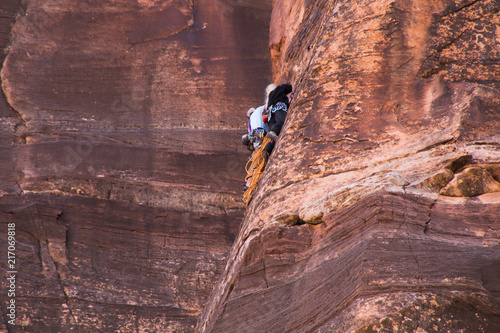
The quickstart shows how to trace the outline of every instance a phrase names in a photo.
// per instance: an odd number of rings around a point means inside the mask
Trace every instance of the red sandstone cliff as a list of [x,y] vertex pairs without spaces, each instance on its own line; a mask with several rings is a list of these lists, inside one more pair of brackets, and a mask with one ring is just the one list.
[[[0,329],[18,332],[60,332],[77,331],[108,332],[159,331],[192,332],[203,306],[220,274],[244,213],[241,195],[247,152],[238,141],[245,128],[245,110],[262,102],[264,88],[271,78],[268,38],[271,1],[244,1],[182,0],[178,1],[120,0],[1,0],[0,5],[0,27],[3,65],[1,75],[3,92],[0,104],[0,199],[1,304]],[[15,327],[7,324],[8,284],[5,278],[7,259],[7,227],[10,222],[16,225],[17,310]]]
[[[0,213],[2,259],[7,256],[6,232],[8,224],[16,223],[17,327],[7,326],[8,282],[2,279],[0,329],[21,332],[74,331],[179,332],[207,332],[500,332],[500,148],[500,66],[499,1],[304,1],[263,1],[1,0],[0,43],[6,51],[1,74],[3,93],[0,104]],[[240,199],[246,153],[238,141],[245,124],[244,110],[261,102],[263,89],[272,77],[277,82],[291,82],[297,90],[286,127],[247,212]],[[1,260],[2,278],[8,269]]]
[[294,84],[296,92],[284,131],[251,203],[223,274],[197,325],[199,332],[500,332],[500,1],[430,1],[274,1],[270,45],[275,80]]

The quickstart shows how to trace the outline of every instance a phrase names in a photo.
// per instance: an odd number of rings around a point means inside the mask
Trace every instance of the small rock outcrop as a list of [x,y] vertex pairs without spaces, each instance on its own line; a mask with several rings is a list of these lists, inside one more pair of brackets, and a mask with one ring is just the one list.
[[447,196],[460,197],[472,197],[488,193],[500,192],[500,183],[496,181],[488,171],[479,167],[469,167],[464,170],[455,176],[445,187],[441,189],[440,194]]
[[216,287],[197,325],[197,332],[497,332],[500,328],[500,198],[498,170],[500,163],[500,55],[498,30],[500,3],[494,0],[476,1],[339,1],[276,1],[272,14],[270,46],[275,82],[291,82],[296,91],[284,130],[252,200],[220,281]]

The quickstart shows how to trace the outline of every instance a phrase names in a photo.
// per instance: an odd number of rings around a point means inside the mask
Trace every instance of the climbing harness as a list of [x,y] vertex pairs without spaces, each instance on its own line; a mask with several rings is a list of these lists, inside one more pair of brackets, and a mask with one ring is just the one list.
[[256,137],[262,138],[265,137],[266,131],[265,129],[261,128],[256,128],[258,129],[253,130],[252,135]]
[[264,158],[265,148],[267,144],[272,140],[265,136],[264,141],[263,141],[259,150],[255,150],[245,167],[247,174],[245,181],[250,181],[250,185],[243,195],[244,202],[248,205],[252,197],[253,192],[256,188],[259,181],[263,173],[266,163]]

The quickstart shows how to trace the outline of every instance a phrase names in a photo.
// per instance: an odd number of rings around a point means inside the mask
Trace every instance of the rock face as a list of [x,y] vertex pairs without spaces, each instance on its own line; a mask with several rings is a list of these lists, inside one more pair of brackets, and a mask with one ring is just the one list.
[[[123,202],[90,198],[62,198],[47,196],[26,196],[24,206],[15,198],[3,199],[0,208],[2,222],[15,224],[17,244],[16,251],[17,260],[16,327],[8,325],[10,331],[29,332],[58,332],[94,330],[102,332],[119,331],[123,332],[142,331],[173,331],[192,332],[200,311],[224,265],[228,249],[237,231],[235,222],[242,218],[236,213],[222,217],[210,215],[196,216],[187,212],[177,212],[162,208]],[[2,300],[8,300],[6,292]]]
[[90,0],[0,0],[0,28],[3,66],[1,74],[3,95],[0,99],[0,210],[2,258],[7,258],[7,225],[14,222],[16,235],[16,326],[8,325],[6,266],[7,259],[2,259],[1,310],[0,330],[13,332],[126,331],[163,331],[192,332],[203,306],[219,276],[244,214],[241,192],[248,153],[238,141],[245,129],[246,109],[262,103],[264,88],[271,79],[271,62],[267,45],[272,2],[265,0],[216,1]]
[[270,45],[275,82],[291,82],[296,91],[285,127],[249,207],[225,269],[197,325],[197,332],[500,332],[500,101],[500,3],[496,1],[337,1],[275,1],[271,22]]

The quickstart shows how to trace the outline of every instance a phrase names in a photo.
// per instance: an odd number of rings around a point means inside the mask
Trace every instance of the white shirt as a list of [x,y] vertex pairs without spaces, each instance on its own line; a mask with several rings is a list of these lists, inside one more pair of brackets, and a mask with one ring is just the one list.
[[260,106],[251,114],[249,119],[248,126],[248,130],[249,134],[252,134],[255,129],[261,128],[265,130],[267,133],[269,130],[269,128],[267,124],[263,122],[263,118],[262,115],[264,111],[264,106]]

